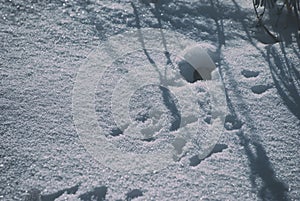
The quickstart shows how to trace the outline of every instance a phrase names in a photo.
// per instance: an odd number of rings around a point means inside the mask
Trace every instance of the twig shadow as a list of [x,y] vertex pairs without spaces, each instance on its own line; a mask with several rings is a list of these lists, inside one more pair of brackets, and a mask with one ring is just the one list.
[[[265,149],[262,144],[256,141],[249,139],[241,130],[238,134],[239,139],[240,137],[241,144],[244,148],[249,161],[250,169],[251,171],[250,180],[254,188],[259,188],[258,195],[262,200],[285,201],[289,200],[286,194],[288,190],[287,185],[278,179],[270,161]],[[263,182],[262,186],[258,187],[258,179],[261,179]]]
[[[159,88],[162,94],[163,100],[165,105],[171,113],[172,117],[175,119],[172,123],[170,130],[171,131],[177,130],[180,126],[181,119],[181,115],[177,107],[177,106],[173,100],[170,91],[166,88],[165,88],[161,86]],[[145,46],[144,38],[143,34],[141,30],[140,20],[137,8],[133,2],[131,2],[131,5],[134,11],[134,13],[136,21],[136,26],[138,30],[139,41],[143,50],[144,53],[149,62],[157,72],[158,72],[161,83],[163,83],[165,75],[162,74],[159,69],[155,61],[153,60]],[[162,43],[164,48],[164,54],[166,57],[167,63],[166,61],[167,66],[164,68],[167,68],[169,63],[172,67],[174,67],[169,54],[166,41],[165,36],[163,32],[160,18],[158,17],[158,21],[160,29]],[[159,9],[156,5],[156,16],[160,16],[159,15]]]
[[281,54],[278,53],[275,48],[271,46],[267,47],[267,56],[266,58],[268,62],[273,79],[278,92],[282,98],[284,102],[290,111],[300,120],[300,74],[293,63],[288,60],[285,50],[281,43]]

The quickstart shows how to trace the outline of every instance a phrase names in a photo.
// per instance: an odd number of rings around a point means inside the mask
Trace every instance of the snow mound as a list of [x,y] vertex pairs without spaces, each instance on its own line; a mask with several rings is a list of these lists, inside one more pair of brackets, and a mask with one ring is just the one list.
[[[97,51],[89,56],[87,61],[79,70],[73,95],[73,103],[74,119],[83,144],[98,161],[114,169],[139,173],[151,172],[163,168],[189,154],[198,154],[200,159],[205,158],[212,150],[220,137],[224,124],[226,111],[226,102],[224,90],[217,68],[205,49],[194,42],[177,33],[159,29],[138,29],[130,32],[114,36]],[[180,69],[178,64],[183,60],[187,61],[204,80],[193,83],[188,82],[179,72],[187,69]],[[140,94],[141,101],[152,100],[151,104],[142,106],[143,110],[135,113],[144,113],[141,121],[137,120],[141,117],[131,118],[130,113],[130,105],[136,106],[139,102],[134,98],[141,89],[148,89],[148,93]],[[100,107],[95,113],[95,82],[106,92],[97,96],[102,103],[106,101],[109,106]],[[101,120],[106,121],[107,130],[118,129],[120,134],[114,138],[108,138],[109,132],[105,134],[101,128]],[[110,72],[117,75],[115,81],[110,83],[110,88],[100,86],[105,84],[105,75]],[[96,116],[108,108],[109,122],[102,116],[99,123]],[[161,96],[155,94],[159,88]],[[160,41],[162,35],[164,40]]]

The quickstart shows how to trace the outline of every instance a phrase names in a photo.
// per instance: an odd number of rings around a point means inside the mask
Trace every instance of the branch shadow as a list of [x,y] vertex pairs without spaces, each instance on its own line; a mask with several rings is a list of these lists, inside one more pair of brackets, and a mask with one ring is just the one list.
[[[268,63],[274,83],[276,87],[279,94],[290,111],[299,119],[300,115],[299,116],[300,111],[299,88],[294,84],[297,82],[299,86],[299,73],[294,64],[290,62],[287,56],[284,45],[288,45],[292,42],[291,35],[294,34],[299,50],[291,46],[295,55],[300,59],[300,52],[299,54],[300,46],[300,37],[298,34],[296,27],[291,26],[294,22],[289,23],[289,27],[285,30],[280,31],[273,21],[270,21],[270,24],[273,24],[275,30],[279,31],[281,42],[279,43],[283,57],[270,46],[267,48],[267,52],[264,50],[259,48],[254,42],[248,29],[248,27],[245,22],[241,19],[242,26],[247,35],[248,39],[252,45],[254,47],[258,50]],[[240,10],[238,4],[233,0],[236,7],[236,9]],[[274,63],[270,60],[274,58]],[[293,80],[294,82],[289,81]]]
[[[204,35],[206,39],[213,41],[217,38],[215,37],[216,29],[206,25],[212,23],[220,14],[220,12],[227,11],[223,15],[225,19],[232,19],[235,21],[239,19],[236,15],[236,11],[226,5],[222,5],[219,10],[214,9],[209,3],[194,2],[194,5],[192,6],[187,2],[179,1],[175,3],[171,1],[168,3],[158,3],[154,4],[154,8],[149,6],[149,9],[152,13],[159,21],[159,28],[163,22],[168,25],[172,29],[178,32],[185,32],[186,30],[190,30],[191,34],[198,38]],[[227,39],[233,39],[234,37],[228,34]],[[205,18],[199,20],[195,20],[200,16]],[[173,3],[177,6],[168,6]],[[217,29],[222,27],[220,25]],[[212,3],[215,2],[208,0]],[[202,22],[203,19],[206,22]]]
[[294,42],[293,40],[296,39],[296,42],[298,46],[298,53],[300,50],[300,33],[298,32],[300,29],[300,19],[298,15],[288,11],[286,9],[282,10],[283,9],[280,10],[277,5],[275,8],[269,10],[268,14],[268,18],[265,22],[265,24],[270,25],[271,29],[276,33],[280,36],[279,37],[280,41],[285,43],[286,47]]
[[[269,200],[288,201],[286,184],[278,179],[265,149],[261,141],[260,136],[256,135],[257,129],[253,120],[250,116],[248,110],[244,115],[246,120],[249,124],[252,135],[250,139],[243,131],[239,130],[238,135],[241,143],[245,150],[245,153],[248,159],[251,173],[249,176],[251,182],[254,189],[258,189],[258,196],[263,200]],[[184,13],[190,16],[196,16],[200,14],[207,15],[208,18],[213,19],[216,27],[218,46],[217,51],[214,53],[216,56],[213,61],[217,62],[222,80],[224,81],[223,70],[226,70],[230,84],[237,93],[236,95],[242,105],[247,106],[242,97],[238,91],[238,82],[232,78],[233,76],[229,68],[226,64],[221,65],[223,61],[221,56],[222,52],[222,47],[226,45],[226,39],[232,39],[229,37],[225,37],[223,22],[223,18],[230,18],[238,22],[240,22],[245,32],[249,42],[264,55],[262,51],[258,48],[251,35],[247,25],[243,19],[247,14],[247,12],[242,11],[236,1],[232,0],[235,7],[236,12],[233,11],[229,13],[224,14],[219,1],[214,1],[210,0],[210,6],[207,5],[195,8],[191,10],[183,5],[181,5],[179,10],[175,13],[168,13],[167,10],[160,6],[160,10],[164,13],[163,17],[156,17],[160,20],[168,21],[176,29],[186,28],[186,24],[179,24],[172,20],[172,17],[184,17]],[[238,114],[235,109],[235,105],[232,101],[227,91],[225,89],[225,93],[230,113],[231,113],[230,118],[233,122],[238,122],[240,126],[236,129],[240,129],[243,124],[239,119]],[[191,24],[201,30],[207,31],[209,34],[211,30],[207,30],[207,28],[199,26],[192,22]],[[196,160],[191,160],[192,165],[196,165],[200,162]],[[262,180],[263,184],[259,185],[258,180]]]
[[[160,86],[159,88],[162,94],[164,104],[170,112],[172,117],[175,119],[173,120],[171,126],[170,131],[174,131],[178,129],[180,127],[181,117],[180,111],[178,110],[177,106],[172,98],[172,96],[170,92],[167,88]],[[144,38],[143,34],[141,30],[140,20],[138,11],[134,3],[132,2],[131,1],[131,5],[133,9],[136,21],[136,27],[138,30],[139,41],[143,50],[143,51],[149,62],[158,73],[161,82],[162,84],[165,76],[160,72],[158,67],[154,60],[151,57],[146,47],[145,46]],[[167,62],[165,63],[167,64],[166,68],[167,68],[169,63],[173,68],[174,66],[171,60],[169,52],[167,46],[165,37],[163,32],[161,22],[159,17],[158,20],[161,35],[162,43],[164,47],[164,54],[166,58]],[[159,12],[157,6],[157,12]]]
[[[232,122],[240,122],[237,129],[241,128],[242,124],[239,118],[239,114],[235,109],[241,107],[247,108],[242,96],[240,95],[238,87],[239,83],[235,80],[230,68],[226,65],[222,59],[222,49],[226,44],[226,40],[234,39],[234,36],[225,36],[225,32],[223,24],[223,19],[230,19],[241,24],[243,30],[246,34],[246,38],[269,62],[275,84],[279,92],[291,108],[295,108],[299,111],[299,98],[296,94],[291,97],[286,93],[284,93],[288,84],[284,81],[288,79],[287,75],[277,74],[279,68],[282,64],[282,60],[278,60],[276,65],[271,65],[270,58],[276,58],[276,54],[270,50],[267,54],[257,46],[250,33],[249,26],[244,20],[249,13],[241,9],[235,0],[232,0],[235,10],[231,7],[222,7],[219,1],[210,0],[208,5],[197,4],[193,9],[182,2],[178,2],[177,10],[175,11],[161,4],[155,4],[154,10],[151,6],[150,10],[157,19],[160,28],[162,28],[162,22],[170,23],[172,29],[179,31],[183,29],[187,30],[193,28],[197,29],[199,36],[202,31],[208,33],[207,39],[213,41],[218,40],[218,48],[216,53],[217,57],[215,61],[217,61],[222,80],[224,81],[223,71],[226,71],[228,82],[235,92],[241,106],[236,106],[233,102],[227,91],[225,90],[228,107],[231,114],[230,118]],[[241,129],[237,134],[244,149],[248,160],[251,173],[249,178],[254,189],[258,189],[258,196],[263,200],[273,200],[284,201],[288,200],[286,184],[278,179],[268,156],[265,148],[261,142],[260,136],[256,135],[257,129],[254,120],[249,116],[250,111],[245,111],[243,115],[250,129],[251,137],[249,137]],[[216,30],[210,28],[200,23],[195,23],[194,18],[201,15],[213,21],[216,26]],[[154,61],[146,49],[144,43],[143,35],[140,30],[140,42],[147,58],[152,65],[157,67]],[[140,20],[137,9],[133,3],[131,3],[133,8],[136,21],[136,28],[141,29]],[[166,45],[165,50],[166,56],[169,56]],[[296,78],[299,78],[299,73],[294,72]],[[177,20],[186,17],[186,21]],[[162,41],[164,41],[164,36],[162,31]],[[261,180],[263,184],[261,186],[258,180]],[[295,87],[291,89],[294,94],[294,90]],[[296,69],[293,66],[288,68]],[[215,31],[218,33],[215,37]],[[224,10],[227,10],[225,14]]]
[[[216,26],[218,46],[217,50],[214,54],[216,55],[215,62],[217,62],[222,80],[224,81],[223,72],[221,71],[226,70],[227,78],[233,90],[237,92],[236,95],[242,107],[247,108],[242,96],[239,95],[238,82],[232,78],[234,77],[227,64],[220,64],[225,62],[222,59],[222,47],[226,45],[226,40],[231,39],[230,37],[225,37],[223,22],[224,18],[233,20],[241,24],[246,34],[247,40],[264,55],[266,54],[262,50],[258,48],[251,35],[248,26],[244,20],[248,13],[241,10],[241,9],[235,0],[232,1],[235,7],[235,11],[224,13],[222,13],[222,9],[219,1],[214,1],[210,0],[210,5],[204,5],[191,9],[183,4],[179,5],[177,12],[169,12],[166,8],[159,5],[159,9],[164,15],[160,17],[162,15],[157,15],[157,11],[152,13],[157,16],[159,22],[164,21],[168,22],[176,29],[182,29],[191,28],[187,26],[193,26],[202,31],[202,30],[215,35],[207,27],[203,27],[194,23],[194,22],[184,24],[180,23],[182,21],[176,21],[173,19],[177,17],[181,18],[187,15],[191,17],[201,15],[205,16],[213,20]],[[251,173],[249,177],[252,184],[253,188],[258,190],[258,196],[263,200],[269,200],[288,201],[286,184],[278,179],[265,149],[262,143],[260,136],[256,135],[257,131],[254,120],[250,116],[247,110],[243,115],[247,122],[250,129],[251,137],[249,137],[240,129],[238,133],[238,136],[247,156]],[[238,114],[235,109],[235,105],[232,101],[227,91],[225,89],[225,93],[232,122],[239,122],[237,129],[241,128],[243,124],[239,119]],[[191,160],[192,165],[196,165],[200,162]],[[262,181],[262,185],[259,184],[260,180]]]
[[271,46],[267,47],[267,54],[266,58],[268,62],[273,80],[278,92],[282,98],[284,102],[290,111],[300,120],[300,74],[293,63],[288,60],[285,50],[281,43],[281,51],[282,55],[278,53],[275,48]]
[[[241,130],[238,134],[242,146],[244,147],[246,155],[247,155],[251,171],[250,180],[254,188],[258,188],[258,195],[262,200],[283,201],[288,201],[287,193],[288,189],[287,185],[281,181],[276,177],[276,173],[273,168],[265,149],[262,144],[257,141],[255,141],[246,136]],[[262,186],[258,186],[259,181],[260,178],[263,182]]]
[[[287,192],[288,190],[285,183],[281,181],[277,178],[275,170],[273,168],[269,158],[259,136],[255,134],[257,130],[255,123],[249,114],[249,110],[243,115],[248,124],[248,125],[252,134],[250,138],[241,130],[238,131],[238,136],[240,140],[242,146],[244,147],[246,156],[247,156],[251,173],[249,177],[252,184],[253,188],[258,188],[258,196],[263,200],[272,200],[285,201],[289,200],[287,196]],[[238,91],[238,84],[236,80],[232,79],[233,76],[228,66],[225,64],[224,66],[227,73],[230,84],[234,89],[233,90],[237,92],[236,95],[239,100],[241,105],[246,105],[243,100],[243,99]],[[238,122],[240,122],[238,115],[232,102],[226,90],[225,91],[229,110],[231,114],[231,118]],[[259,49],[253,40],[247,26],[242,17],[241,17],[240,22],[247,36],[249,42],[257,49],[261,52],[263,56],[265,55],[263,51]],[[241,10],[239,6],[235,0],[232,0],[233,4],[234,4],[239,16],[243,15],[243,13],[239,13]],[[259,186],[258,179],[262,180],[263,184]],[[219,50],[221,54],[221,50],[222,44],[219,44]],[[223,39],[219,37],[219,42]],[[222,31],[222,29],[217,29],[218,31]],[[223,35],[223,32],[217,35]],[[220,72],[222,78],[223,80],[222,74]]]

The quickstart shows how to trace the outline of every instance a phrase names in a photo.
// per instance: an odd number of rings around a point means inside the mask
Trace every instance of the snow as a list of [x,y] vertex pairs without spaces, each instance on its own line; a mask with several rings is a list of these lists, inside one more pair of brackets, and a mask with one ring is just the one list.
[[[214,63],[204,49],[199,46],[191,46],[194,42],[175,32],[148,28],[130,31],[112,37],[95,52],[89,55],[86,62],[80,68],[74,85],[73,98],[73,117],[76,128],[82,142],[91,155],[101,163],[115,170],[136,173],[146,173],[160,170],[172,162],[172,158],[176,161],[188,153],[198,154],[201,159],[205,158],[211,152],[221,135],[226,113],[226,99],[224,89]],[[110,130],[106,134],[97,124],[94,96],[97,82],[100,87],[106,70],[110,68],[111,63],[115,64],[111,69],[117,69],[122,75],[114,81],[111,99],[103,92],[100,97],[106,99],[110,104],[111,115],[114,121],[109,124]],[[160,86],[160,100],[151,94],[158,93],[150,89],[143,95],[141,100],[151,99],[155,105],[149,107],[149,103],[144,105],[143,109],[145,114],[142,122],[133,120],[130,114],[130,108],[132,97],[137,90],[151,86]],[[169,61],[177,60],[172,57],[178,58],[181,54],[185,60],[195,66],[199,73],[205,80],[192,84],[187,81],[180,74],[179,70],[174,67],[175,63]],[[203,118],[210,118],[199,123],[199,108],[206,104],[211,108]],[[107,136],[111,133],[114,122],[122,134],[115,139],[107,140]],[[168,134],[168,127],[170,115],[167,114],[166,109],[171,113],[171,117],[177,115],[177,125],[171,125],[170,131],[177,130]],[[198,90],[205,92],[208,102],[199,104]],[[155,55],[162,49],[167,49],[172,56],[167,58],[162,51],[158,59]],[[149,141],[149,139],[156,142],[147,145],[138,140]],[[175,97],[178,103],[170,102],[171,94]],[[151,62],[145,64],[145,53]],[[136,106],[139,101],[134,101],[131,105]],[[116,140],[119,148],[113,148]],[[145,51],[146,46],[152,48]],[[123,43],[126,47],[120,49]],[[118,150],[125,149],[125,153]],[[158,102],[163,104],[160,108]],[[202,130],[198,129],[199,125]]]
[[[215,1],[198,0],[182,1],[166,1],[155,4],[148,1],[110,1],[106,0],[33,2],[15,0],[1,2],[0,19],[1,94],[0,177],[0,200],[191,200],[300,200],[299,132],[300,128],[299,40],[295,17],[283,12],[277,26],[273,25],[277,10],[267,11],[264,20],[268,28],[282,40],[276,44],[263,30],[256,26],[256,18],[250,1],[235,0]],[[184,49],[197,44],[202,45],[218,68],[213,73],[212,80],[192,80],[196,77],[191,67],[195,63],[182,60]],[[162,95],[167,94],[168,105]]]

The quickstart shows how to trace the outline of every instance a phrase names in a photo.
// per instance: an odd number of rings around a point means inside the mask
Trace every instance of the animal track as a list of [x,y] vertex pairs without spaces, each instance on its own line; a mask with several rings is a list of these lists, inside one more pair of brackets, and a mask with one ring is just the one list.
[[[226,149],[229,147],[225,144],[216,144],[212,151],[206,158],[210,157],[213,154],[221,152],[225,149]],[[198,155],[196,155],[194,156],[189,159],[190,161],[190,166],[193,166],[194,167],[200,164],[204,159],[199,159]]]
[[28,195],[25,197],[25,201],[53,201],[58,198],[65,193],[68,194],[76,194],[77,190],[78,192],[79,185],[77,185],[72,187],[63,189],[53,193],[52,194],[42,195],[40,190],[36,189],[35,188],[30,190]]
[[[68,188],[63,189],[58,191],[51,194],[47,194],[45,195],[41,194],[41,191],[35,188],[30,190],[28,195],[25,197],[25,201],[53,201],[62,196],[64,193],[69,194],[76,194],[80,186],[79,183],[78,185]],[[97,201],[105,200],[106,195],[107,191],[107,187],[105,186],[101,186],[93,189],[93,190],[80,195],[77,197],[82,201],[98,200]]]
[[[266,91],[272,87],[268,85],[257,85],[252,87],[251,88],[252,92],[256,94],[261,94],[265,92]],[[241,73],[244,77],[249,78],[256,77],[260,74],[259,73],[258,71],[253,71],[244,69]]]
[[266,91],[271,88],[271,86],[265,85],[258,85],[251,87],[252,92],[256,94],[261,94],[265,92]]
[[230,130],[237,130],[241,128],[243,124],[243,122],[238,119],[235,115],[227,115],[225,118],[225,129]]
[[259,75],[259,72],[255,71],[245,70],[244,69],[241,73],[243,76],[247,78],[256,77]]
[[100,186],[95,188],[91,191],[85,193],[79,196],[79,199],[83,201],[87,201],[94,200],[100,201],[105,200],[106,195],[107,193],[107,189],[109,189],[105,186]]
[[135,189],[131,191],[126,194],[126,201],[129,201],[133,199],[138,197],[143,196],[143,192],[142,191],[138,189]]

